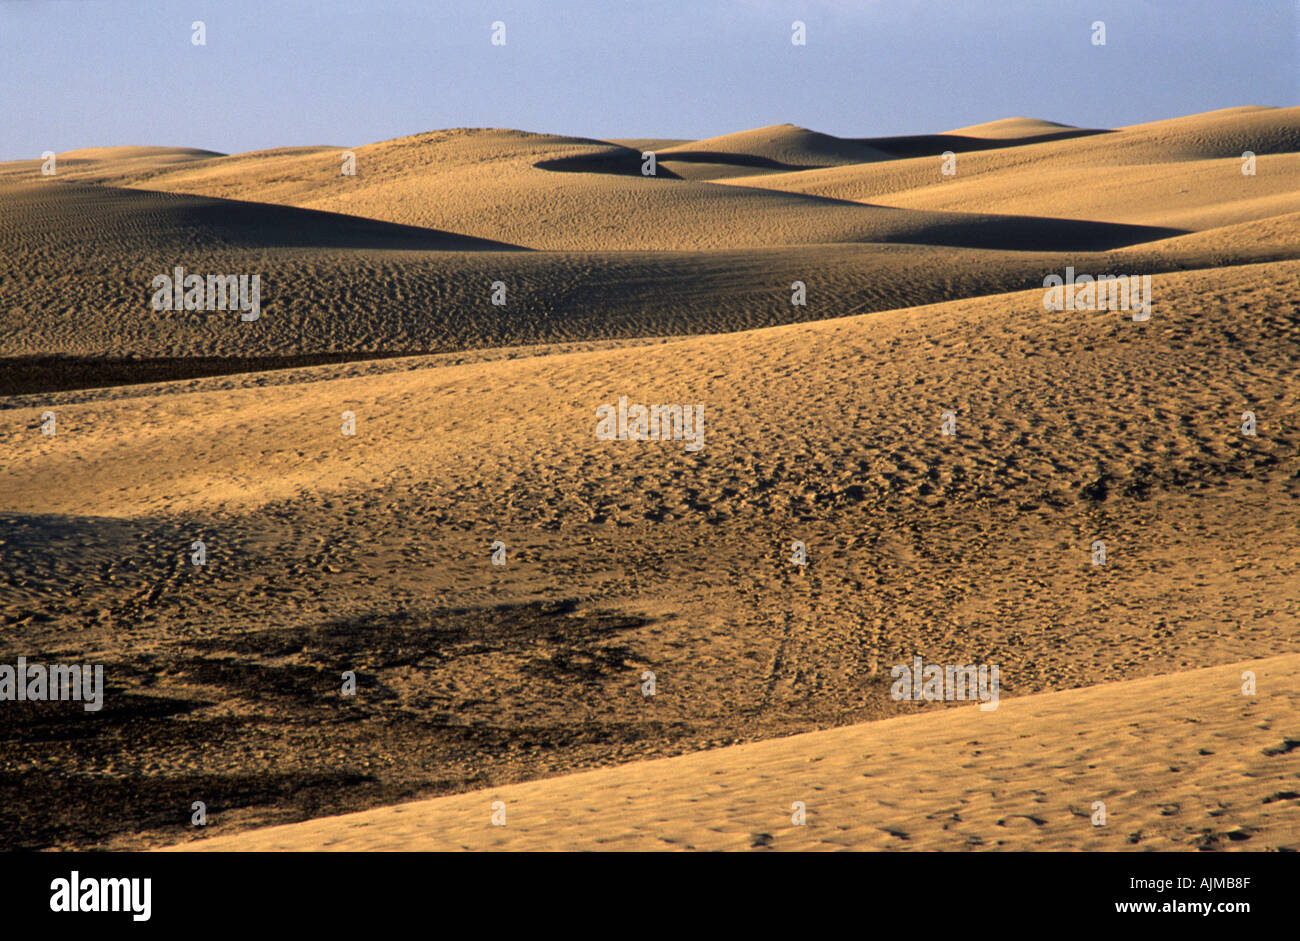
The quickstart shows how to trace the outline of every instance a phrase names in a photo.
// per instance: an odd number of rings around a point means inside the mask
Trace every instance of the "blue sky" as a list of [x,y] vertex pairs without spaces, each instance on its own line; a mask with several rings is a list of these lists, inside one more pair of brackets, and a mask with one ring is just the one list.
[[[1294,0],[668,0],[452,0],[355,2],[54,0],[0,0],[0,159],[19,159],[86,146],[142,144],[201,147],[226,152],[305,144],[354,145],[444,127],[509,127],[593,137],[704,137],[783,121],[849,137],[933,132],[1018,114],[1086,126],[1113,126],[1244,104],[1289,106],[1300,103],[1300,5]],[[790,44],[792,21],[807,23],[807,46]],[[1105,20],[1107,46],[1092,46],[1090,25]],[[206,23],[207,46],[192,46],[190,24]],[[491,23],[506,22],[506,46],[490,44]]]

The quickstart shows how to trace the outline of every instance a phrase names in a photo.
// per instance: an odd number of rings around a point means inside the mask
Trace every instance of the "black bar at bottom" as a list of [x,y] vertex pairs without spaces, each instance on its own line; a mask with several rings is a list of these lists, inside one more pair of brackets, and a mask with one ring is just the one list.
[[[731,933],[750,923],[771,932],[780,922],[810,930],[843,922],[871,932],[894,925],[923,933],[1017,924],[1024,918],[1050,916],[1056,926],[1135,924],[1184,928],[1193,921],[1227,932],[1263,916],[1273,923],[1293,912],[1300,858],[1292,854],[965,854],[352,854],[139,854],[53,853],[0,855],[0,903],[6,928],[32,923],[85,927],[113,924],[124,930],[258,928],[349,930],[424,923],[432,930],[549,930],[689,932],[711,925]],[[121,911],[53,911],[70,908],[75,870],[78,905],[117,906]],[[104,884],[103,879],[148,880],[148,919],[144,921],[144,882]]]

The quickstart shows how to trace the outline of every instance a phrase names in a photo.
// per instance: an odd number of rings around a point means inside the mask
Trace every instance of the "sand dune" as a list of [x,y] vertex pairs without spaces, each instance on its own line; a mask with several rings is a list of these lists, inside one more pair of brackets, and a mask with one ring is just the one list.
[[1023,117],[1012,117],[951,130],[945,133],[951,135],[976,138],[1006,140],[1014,140],[1026,138],[1039,138],[1046,135],[1066,133],[1080,130],[1074,126],[1048,121]]
[[[1056,488],[1087,481],[1097,466],[1118,486],[1156,487],[1161,478],[1244,459],[1280,470],[1294,462],[1286,450],[1297,392],[1289,387],[1290,308],[1300,296],[1295,276],[1300,262],[1155,276],[1153,323],[1134,324],[1125,312],[1044,312],[1041,290],[620,350],[467,365],[319,384],[220,393],[222,409],[205,408],[206,394],[69,407],[62,442],[19,433],[35,418],[28,407],[0,414],[13,443],[0,506],[46,513],[93,513],[111,476],[118,494],[114,516],[234,504],[248,508],[295,493],[295,472],[326,492],[331,469],[357,484],[378,484],[400,468],[427,479],[452,480],[460,454],[500,452],[499,480],[535,475],[526,440],[574,460],[608,450],[593,438],[591,416],[629,374],[643,393],[671,401],[706,400],[717,415],[710,428],[726,461],[752,460],[748,469],[699,461],[720,491],[728,473],[755,474],[764,451],[783,442],[794,454],[835,455],[822,486],[831,493],[857,483],[880,491],[974,496],[987,486],[997,495],[1054,479]],[[260,466],[275,454],[285,461],[304,448],[336,444],[336,429],[308,417],[330,407],[322,395],[365,403],[385,437],[362,468],[332,468],[326,452],[265,482],[269,490],[222,487],[233,468]],[[1089,398],[1088,425],[1098,430],[1096,442],[1079,441],[1067,455],[1026,454],[1028,428],[1078,436],[1054,371],[1057,364],[1087,361],[1144,384],[1108,390],[1070,390]],[[979,441],[949,449],[956,462],[935,474],[932,436],[888,442],[899,429],[935,423],[946,402],[979,422]],[[1116,427],[1154,409],[1152,415],[1197,413],[1174,429],[1149,429],[1143,437],[1167,437],[1159,466],[1113,437]],[[1275,414],[1276,433],[1255,443],[1234,441],[1236,404],[1247,400]],[[161,422],[176,453],[164,462],[151,452],[132,463],[124,436]],[[457,419],[440,433],[446,452],[422,444],[440,400],[458,388]],[[868,441],[837,442],[844,421],[864,421],[874,430],[874,450],[888,450],[891,474],[861,450]],[[861,385],[906,392],[906,400],[859,402],[853,393]],[[220,463],[207,464],[200,440],[211,435],[229,442]],[[662,469],[678,465],[680,456],[665,447],[638,457]],[[786,504],[776,493],[748,493],[746,511]],[[984,357],[990,349],[1034,352],[1013,368],[1014,356]],[[509,439],[493,445],[503,415],[511,415]],[[1232,350],[1214,349],[1225,330],[1238,338]],[[178,501],[178,483],[191,473],[190,497]],[[1235,322],[1242,305],[1257,313],[1248,323]],[[244,426],[253,414],[266,423],[260,432]],[[816,402],[784,416],[789,401]],[[82,480],[80,487],[53,486],[66,476]],[[1205,356],[1219,357],[1224,368],[1208,371]],[[515,397],[526,389],[528,406],[522,413]],[[808,399],[810,381],[828,389]],[[1184,356],[1188,346],[1201,351],[1197,363]],[[1140,403],[1157,391],[1164,405]],[[1072,498],[1060,489],[1039,499]]]
[[[1300,311],[1299,109],[1243,109],[1102,131],[1020,119],[902,138],[833,138],[789,125],[707,139],[602,141],[496,129],[441,131],[353,147],[358,175],[341,175],[342,148],[304,146],[228,156],[165,147],[68,152],[50,179],[35,160],[0,165],[0,451],[1,663],[19,656],[104,663],[109,687],[102,716],[10,703],[0,727],[0,827],[6,846],[134,848],[193,839],[185,807],[204,799],[218,834],[432,798],[434,803],[248,839],[335,846],[1293,848],[1299,552],[1292,537],[1300,483],[1300,394],[1294,382]],[[917,655],[936,663],[1000,663],[1004,703],[992,714],[895,702],[888,669]],[[262,317],[151,309],[151,278],[178,265],[193,273],[260,274]],[[1151,320],[1118,310],[1045,310],[1043,278],[1065,272],[1152,275]],[[596,409],[628,401],[704,406],[704,443],[598,440]],[[487,826],[488,795],[508,795],[511,826]],[[1245,702],[1237,679],[1243,662],[1259,665],[1260,694]],[[791,800],[808,801],[809,827],[787,827]],[[958,152],[957,176],[940,175],[936,146]],[[1092,800],[1107,800],[1113,825],[1090,826]],[[657,150],[663,175],[641,175],[641,149]],[[1241,176],[1242,149],[1258,153],[1256,176]],[[357,675],[357,697],[339,695],[344,671]]]
[[1300,214],[1277,214],[1260,219],[1204,230],[1124,248],[1113,253],[1113,259],[1124,266],[1122,259],[1135,261],[1143,265],[1159,265],[1158,259],[1165,258],[1169,264],[1190,268],[1205,268],[1270,260],[1295,259],[1300,248]]
[[[1068,218],[1090,219],[1137,225],[1155,225],[1194,231],[1259,220],[1300,210],[1300,171],[1292,154],[1258,156],[1255,176],[1243,176],[1241,156],[1223,159],[1188,161],[1124,167],[1095,167],[1082,174],[1078,168],[1067,166],[1026,179],[1024,174],[1005,172],[952,181],[937,191],[933,186],[891,193],[886,199],[889,205],[935,211],[958,205],[983,211],[1033,215],[1049,211]],[[1135,191],[1150,197],[1139,201],[1131,199]]]
[[71,169],[87,169],[91,167],[108,167],[119,168],[124,171],[137,172],[149,168],[160,168],[227,156],[215,151],[191,148],[146,146],[84,147],[57,155],[57,161],[64,171]]
[[[274,205],[65,182],[0,187],[10,222],[0,239],[10,258],[8,287],[0,307],[0,353],[18,360],[0,385],[7,393],[59,388],[46,357],[97,357],[101,363],[69,362],[62,367],[82,386],[106,383],[139,368],[149,377],[200,375],[211,368],[194,358],[239,360],[223,371],[244,369],[244,361],[363,354],[431,353],[537,343],[573,342],[728,331],[923,304],[1025,288],[1070,265],[1101,270],[1168,271],[1223,261],[1194,244],[1158,240],[1181,231],[1009,216],[926,215],[894,210],[882,233],[892,244],[785,246],[742,252],[533,252],[449,232]],[[263,314],[255,325],[235,316],[153,311],[151,279],[180,265],[189,273],[258,273]],[[1300,256],[1284,225],[1265,242],[1260,228],[1243,228],[1222,240],[1236,263]],[[796,280],[807,287],[806,305],[790,303]],[[507,286],[506,305],[493,304],[493,284]],[[1124,255],[1096,250],[1142,240]],[[174,361],[175,372],[159,374],[163,361]],[[944,272],[941,277],[916,277],[925,269]]]
[[691,142],[664,149],[661,153],[668,159],[679,159],[686,153],[743,156],[792,167],[809,168],[850,164],[886,159],[886,154],[853,141],[846,140],[787,124],[750,130]]
[[[357,148],[359,176],[340,176],[339,150],[291,148],[228,157],[166,148],[113,148],[69,153],[56,179],[40,179],[35,161],[0,167],[0,200],[7,208],[3,242],[10,260],[0,312],[0,353],[15,359],[2,388],[11,392],[192,375],[313,362],[343,354],[390,355],[729,331],[1017,290],[1065,268],[1156,272],[1300,257],[1295,220],[1300,182],[1291,155],[1263,153],[1269,141],[1289,145],[1300,109],[1245,109],[1155,123],[1084,137],[962,154],[958,177],[943,178],[933,158],[885,160],[757,177],[742,187],[690,180],[642,178],[638,150],[597,141],[497,130],[436,132]],[[151,277],[180,263],[190,271],[261,273],[267,314],[254,330],[227,317],[160,317],[146,305]],[[812,164],[851,145],[787,126],[719,139],[743,160],[786,159]],[[1222,154],[1236,135],[1261,149],[1255,177],[1242,176],[1239,157],[1187,160],[1192,149]],[[491,285],[506,283],[511,299],[504,309],[491,304]],[[479,251],[517,247],[568,248],[543,255]],[[807,307],[788,303],[796,280],[810,287]],[[757,186],[789,186],[809,194],[772,193]],[[896,205],[858,205],[856,198],[887,199]],[[1034,130],[1018,118],[1002,129]],[[335,214],[301,215],[300,205]]]
[[54,238],[72,243],[77,251],[115,258],[143,253],[172,253],[174,258],[207,250],[260,250],[298,248],[384,249],[421,251],[513,250],[516,246],[450,233],[334,213],[276,205],[71,183],[51,185],[29,184],[3,191],[8,218],[4,239],[11,245],[37,246],[50,228]]
[[[818,167],[854,158],[872,162],[738,178],[740,187],[696,180],[640,177],[640,153],[611,143],[498,130],[436,132],[356,148],[357,176],[342,176],[339,150],[274,151],[221,158],[161,173],[104,167],[70,170],[67,179],[323,209],[549,250],[687,250],[871,241],[935,242],[948,229],[975,224],[996,230],[996,221],[900,199],[912,212],[845,204],[883,200],[884,195],[928,187],[936,191],[928,199],[944,200],[942,182],[935,157],[883,161],[867,143],[841,140],[791,127],[777,127],[667,148],[668,173],[690,166],[681,154],[713,154],[770,168],[771,163]],[[965,154],[958,181],[1034,165],[1050,169],[1030,214],[1042,216],[1042,200],[1061,192],[1060,180],[1051,173],[1195,159],[1239,157],[1246,148],[1263,155],[1300,150],[1300,109],[1261,109],[1207,115],[1137,126],[1108,133]],[[1252,179],[1254,196],[1271,195],[1291,186],[1289,170],[1283,180],[1263,174]],[[977,193],[982,212],[1017,214],[1005,195]],[[537,165],[576,160],[584,167],[594,160],[604,172],[558,172]],[[1103,178],[1074,181],[1075,202],[1094,200]],[[12,165],[0,178],[32,173],[32,165]],[[1243,221],[1241,214],[1215,216],[1209,224]],[[1152,210],[1158,226],[1182,228],[1159,220],[1161,210]],[[1053,248],[1051,233],[1044,233],[1042,248]],[[1093,212],[1075,218],[1105,219]],[[592,218],[609,220],[593,228]],[[1294,211],[1289,201],[1278,212]]]
[[[697,850],[1165,850],[1224,849],[1300,851],[1299,743],[1292,734],[1300,719],[1300,655],[1292,654],[1216,668],[1004,701],[991,713],[970,706],[527,783],[230,835],[213,826],[208,838],[184,844],[183,849],[212,851]],[[1255,696],[1242,695],[1242,674],[1253,672],[1259,685]],[[495,801],[505,804],[505,825],[491,825]],[[805,824],[794,824],[794,802],[804,804]]]
[[[58,437],[39,435],[40,399],[0,413],[9,470],[1,481],[8,622],[30,649],[79,652],[115,663],[115,698],[148,746],[142,764],[122,765],[111,739],[78,743],[78,758],[47,749],[13,784],[61,803],[49,832],[80,843],[104,817],[103,788],[68,791],[56,769],[89,761],[145,769],[155,783],[148,799],[134,804],[133,846],[179,831],[143,822],[197,788],[233,823],[263,824],[896,715],[887,667],[918,653],[935,662],[1000,662],[1006,697],[1270,656],[1294,643],[1300,561],[1289,533],[1297,491],[1296,395],[1291,368],[1300,262],[1156,276],[1153,321],[1136,325],[1124,313],[1043,312],[1042,290],[645,346],[354,374],[294,383],[271,375],[60,399]],[[593,437],[595,407],[622,395],[641,402],[702,402],[708,410],[706,446],[694,456],[676,443],[602,443]],[[337,677],[357,668],[370,691],[353,705],[338,699]],[[185,555],[197,534],[208,542],[210,567],[196,573]],[[660,694],[647,703],[637,689],[644,669],[659,676]],[[1106,539],[1111,560],[1099,570],[1087,561],[1093,539]],[[810,547],[805,571],[788,563],[792,538]],[[1239,434],[1244,408],[1261,416],[1258,438]],[[943,409],[959,415],[958,438],[938,435]],[[487,561],[495,539],[511,547],[505,571]],[[359,417],[355,440],[338,434],[344,409]]]
[[[956,176],[944,178],[936,146],[931,155],[883,163],[830,168],[795,174],[771,174],[743,181],[744,185],[852,201],[929,210],[961,205],[964,211],[1039,214],[1049,205],[1052,216],[1190,228],[1216,226],[1293,211],[1297,181],[1291,155],[1300,149],[1300,108],[1231,110],[1123,128],[1111,132],[958,155]],[[1257,154],[1257,175],[1248,178],[1240,173],[1245,150]],[[1218,203],[1246,202],[1257,199],[1266,201],[1256,206],[1216,208]]]
[[889,154],[859,142],[846,140],[787,124],[762,128],[671,146],[658,151],[657,158],[679,176],[695,179],[715,179],[726,176],[739,176],[757,173],[807,169],[869,162],[889,159]]
[[[984,247],[1007,247],[1008,231],[1049,225],[1045,219],[1003,220],[956,212],[927,212],[865,206],[795,193],[719,186],[698,180],[641,177],[639,153],[610,146],[495,132],[471,132],[423,141],[390,142],[357,149],[358,176],[341,176],[338,154],[245,155],[145,179],[115,173],[81,177],[86,181],[326,210],[402,224],[432,228],[537,249],[572,251],[729,249],[833,243],[890,242],[970,245],[970,234],[946,242],[948,232],[986,231]],[[1156,234],[1144,232],[1083,233],[1088,245],[1080,245],[1074,228],[1060,227],[1040,233],[1041,247],[1063,249],[1129,244]],[[539,223],[526,222],[519,205],[538,215]],[[683,168],[680,156],[667,167]],[[593,227],[592,218],[609,220]]]

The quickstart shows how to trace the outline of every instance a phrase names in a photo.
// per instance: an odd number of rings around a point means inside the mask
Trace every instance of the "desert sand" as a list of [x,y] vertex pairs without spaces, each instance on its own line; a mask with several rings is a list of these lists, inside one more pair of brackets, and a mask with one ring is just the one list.
[[[105,663],[106,707],[90,719],[77,703],[7,703],[0,732],[0,831],[12,847],[256,847],[1297,848],[1300,715],[1295,698],[1300,612],[1300,393],[1295,382],[1300,323],[1300,109],[1239,108],[1107,131],[1019,118],[913,138],[843,139],[784,124],[702,140],[598,141],[510,130],[454,129],[358,146],[290,148],[229,156],[179,148],[101,148],[64,153],[52,178],[33,160],[0,165],[0,357],[1,660]],[[1001,707],[895,702],[889,669],[917,655],[936,663],[1001,665]],[[197,273],[260,273],[262,314],[152,310],[150,279],[178,265]],[[1066,270],[1151,276],[1151,319],[1115,310],[1044,310],[1043,277]],[[627,400],[704,406],[704,443],[598,440],[597,408]],[[507,828],[488,826],[485,800],[511,806]],[[809,827],[790,827],[790,801],[808,802]],[[1239,673],[1257,667],[1260,692],[1243,698]],[[1091,827],[1091,801],[1111,806],[1111,825]],[[659,176],[641,175],[645,148],[658,149]],[[203,801],[212,823],[191,827],[192,802]],[[942,151],[956,153],[956,176],[940,173]],[[358,174],[338,172],[349,148]]]
[[[567,776],[192,842],[186,849],[219,851],[682,850],[1129,850],[1292,849],[1300,844],[1300,818],[1294,813],[1296,740],[1278,736],[1300,713],[1300,656],[1286,655],[1260,661],[1016,699],[988,713],[971,706],[927,716],[904,717]],[[1241,693],[1242,675],[1249,671],[1263,684],[1252,698]]]

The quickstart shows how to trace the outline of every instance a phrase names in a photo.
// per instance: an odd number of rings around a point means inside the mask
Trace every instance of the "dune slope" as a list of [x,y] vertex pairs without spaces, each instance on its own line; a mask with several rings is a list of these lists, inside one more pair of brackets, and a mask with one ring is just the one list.
[[[148,821],[197,788],[236,825],[266,824],[908,713],[889,697],[889,666],[920,654],[930,663],[1000,663],[1006,698],[1270,656],[1295,644],[1300,566],[1290,524],[1300,492],[1293,355],[1300,325],[1300,262],[1156,275],[1152,320],[1135,324],[1125,312],[1044,312],[1041,290],[650,345],[517,359],[310,371],[16,400],[0,416],[8,461],[0,486],[7,655],[88,656],[111,665],[111,694],[136,743],[128,760],[107,724],[90,738],[35,714],[6,734],[40,736],[29,767],[9,767],[1,820],[36,845],[99,845],[120,826],[133,846],[187,832]],[[596,440],[596,408],[625,396],[634,402],[705,405],[705,444]],[[108,816],[104,788],[129,788],[136,768],[149,772],[150,796],[125,815]],[[353,669],[363,684],[355,701],[338,696],[339,675]],[[107,775],[78,789],[59,770]],[[791,565],[791,541],[806,543],[808,566]],[[1240,434],[1245,409],[1259,416],[1256,437]],[[58,435],[40,434],[41,413],[53,408]],[[644,670],[659,678],[655,698],[640,695]],[[189,547],[202,538],[208,564],[192,566]],[[509,549],[505,568],[489,562],[496,540]],[[1089,564],[1095,540],[1107,543],[1106,564]],[[954,412],[957,436],[941,435],[942,412]],[[340,434],[345,410],[357,417],[357,436]]]
[[[208,851],[691,850],[1153,850],[1232,849],[1300,851],[1300,742],[1293,734],[1300,720],[1300,654],[1006,701],[988,713],[971,707],[808,734],[224,836],[218,827],[183,848]],[[1248,671],[1257,678],[1256,695],[1242,695],[1242,675]],[[491,824],[497,800],[505,807],[505,825]],[[803,805],[804,824],[795,824],[796,801]]]

